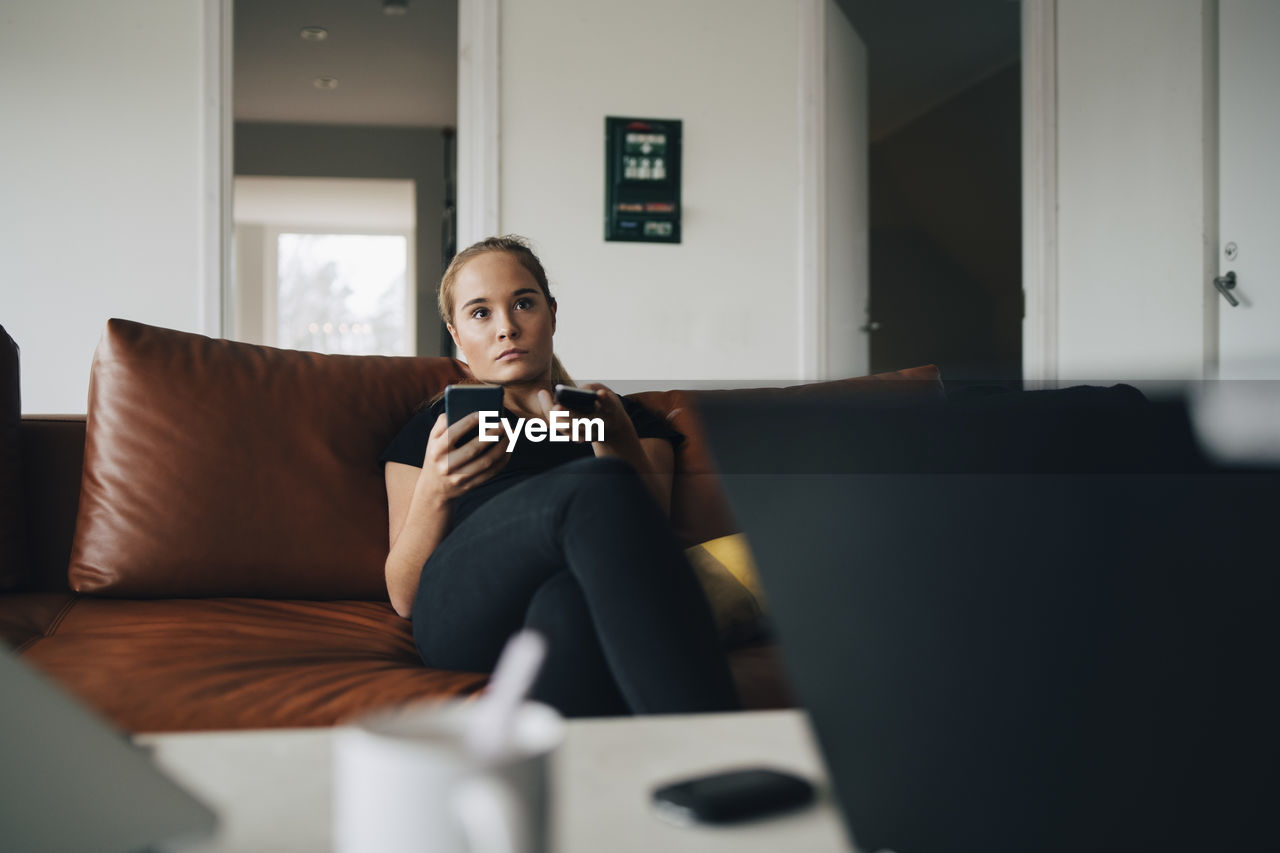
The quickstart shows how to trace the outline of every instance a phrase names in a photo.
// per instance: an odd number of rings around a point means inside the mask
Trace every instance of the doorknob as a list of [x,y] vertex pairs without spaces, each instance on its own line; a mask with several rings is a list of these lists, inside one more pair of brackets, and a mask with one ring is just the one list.
[[1239,301],[1230,291],[1235,288],[1237,283],[1235,271],[1228,271],[1225,276],[1220,276],[1213,279],[1214,286],[1233,308],[1239,305]]

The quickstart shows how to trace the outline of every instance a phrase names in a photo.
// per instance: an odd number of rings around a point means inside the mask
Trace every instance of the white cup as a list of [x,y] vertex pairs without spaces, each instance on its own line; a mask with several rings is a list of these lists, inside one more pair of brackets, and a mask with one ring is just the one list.
[[477,706],[472,702],[447,701],[407,705],[367,716],[337,731],[334,743],[334,849],[340,853],[398,853],[402,851],[448,853],[545,853],[548,845],[548,760],[565,735],[563,719],[552,707],[526,701],[516,713],[509,750],[486,764],[467,751],[464,731]]

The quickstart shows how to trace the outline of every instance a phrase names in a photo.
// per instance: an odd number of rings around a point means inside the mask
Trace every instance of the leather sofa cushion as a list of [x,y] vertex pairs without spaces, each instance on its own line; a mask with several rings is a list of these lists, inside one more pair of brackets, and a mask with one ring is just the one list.
[[376,707],[419,699],[467,695],[482,687],[489,676],[424,668],[412,643],[410,622],[399,617],[384,603],[365,601],[314,601],[226,598],[150,600],[115,600],[78,596],[44,636],[28,644],[22,659],[50,675],[120,728],[133,732],[332,725]]
[[387,550],[387,515],[384,478],[377,456],[418,404],[467,373],[454,359],[324,355],[249,345],[114,319],[109,321],[92,366],[82,488],[68,578],[75,592],[137,597],[232,595],[283,598],[386,600],[383,566]]
[[[485,674],[445,671],[423,667],[413,645],[410,622],[397,616],[386,603],[363,601],[315,601],[224,598],[152,600],[112,600],[76,595],[71,601],[48,602],[61,607],[52,623],[25,647],[23,660],[47,673],[122,730],[136,732],[335,725],[383,706],[422,699],[441,699],[474,694],[488,682]],[[730,662],[745,706],[752,709],[789,707],[793,703],[775,646],[759,646],[730,652]]]
[[0,640],[10,648],[20,651],[27,645],[47,633],[56,623],[74,599],[74,595],[68,592],[47,592],[43,593],[23,593],[0,595]]
[[[734,520],[709,451],[698,411],[698,401],[742,391],[697,391],[675,390],[663,392],[643,392],[629,396],[654,411],[665,416],[687,439],[676,451],[671,511],[671,520],[677,535],[686,548],[737,532],[741,529]],[[868,376],[779,388],[753,389],[756,394],[776,395],[781,401],[793,395],[886,392],[917,394],[941,399],[944,391],[937,366],[927,365],[914,368]]]

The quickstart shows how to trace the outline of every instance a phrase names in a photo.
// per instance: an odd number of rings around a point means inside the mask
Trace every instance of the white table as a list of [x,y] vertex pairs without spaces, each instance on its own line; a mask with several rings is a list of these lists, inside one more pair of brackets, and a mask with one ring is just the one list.
[[[558,853],[598,853],[602,851],[735,851],[851,851],[825,784],[826,774],[805,714],[799,710],[581,720],[568,723],[566,740],[553,761],[552,849]],[[323,851],[331,849],[331,747],[335,729],[311,728],[136,735],[135,742],[151,748],[159,766],[220,814],[221,828],[214,838],[180,847],[181,853],[227,853],[231,851]],[[816,781],[820,790],[818,804],[803,811],[732,827],[678,827],[658,818],[649,805],[649,793],[656,783],[747,764],[764,764],[792,771]]]

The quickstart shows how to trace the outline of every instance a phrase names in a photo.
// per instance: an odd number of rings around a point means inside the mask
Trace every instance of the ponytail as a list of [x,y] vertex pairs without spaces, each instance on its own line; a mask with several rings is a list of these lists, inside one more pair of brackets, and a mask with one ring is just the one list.
[[576,387],[576,384],[562,364],[557,356],[553,355],[550,373],[553,384],[561,384],[572,387]]

